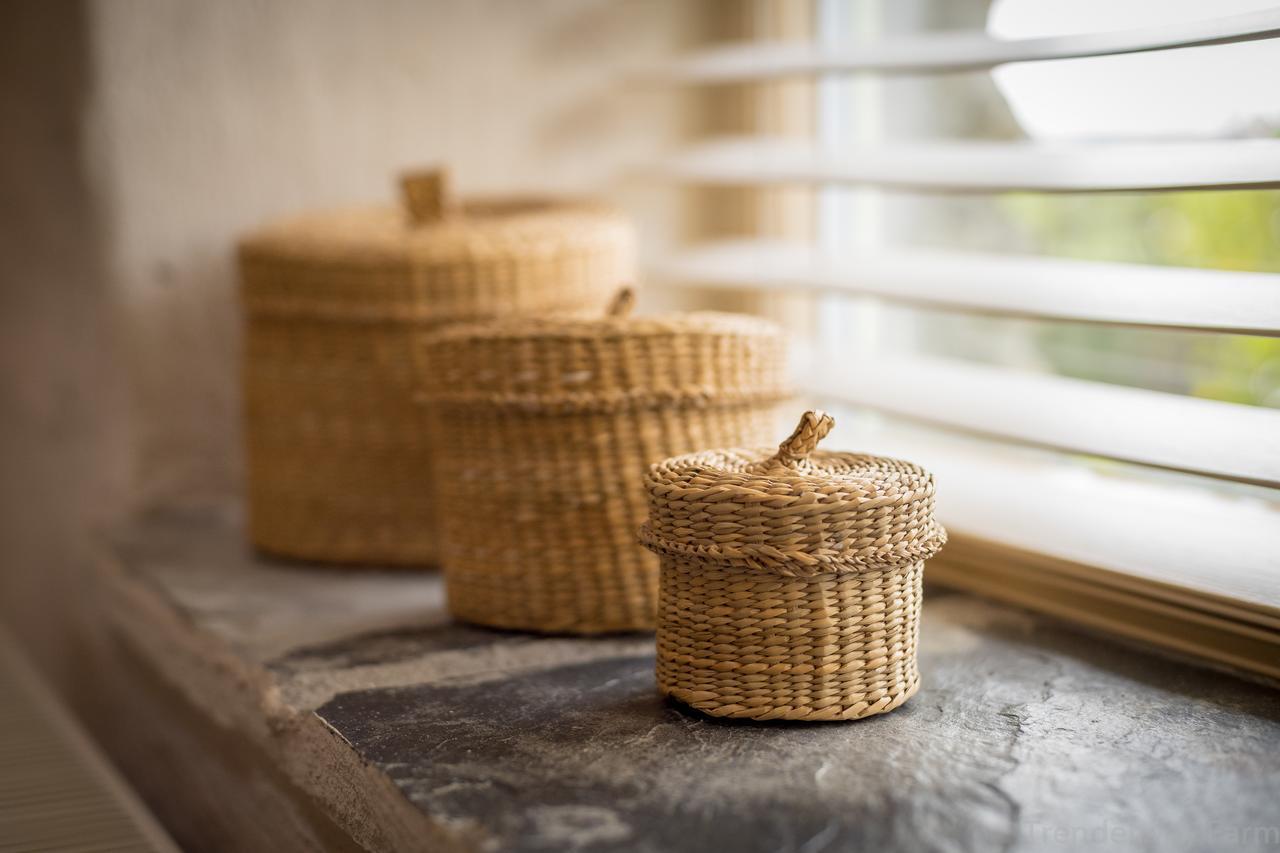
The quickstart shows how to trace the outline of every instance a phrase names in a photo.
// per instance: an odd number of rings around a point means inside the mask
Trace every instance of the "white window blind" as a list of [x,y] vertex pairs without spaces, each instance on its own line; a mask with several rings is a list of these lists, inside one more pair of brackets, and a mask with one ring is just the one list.
[[[689,286],[809,297],[819,314],[815,363],[802,373],[813,398],[858,413],[877,412],[907,426],[883,432],[873,448],[923,461],[939,476],[940,509],[954,539],[935,576],[1272,677],[1280,675],[1280,390],[1272,404],[1250,404],[965,360],[907,347],[843,347],[841,339],[868,331],[867,311],[849,312],[848,305],[920,306],[943,318],[998,317],[1173,335],[1280,337],[1280,274],[1263,270],[1189,268],[881,242],[862,233],[879,229],[862,198],[818,205],[819,235],[810,243],[747,238],[691,245],[649,265],[654,279]],[[1280,189],[1280,138],[1009,140],[962,139],[878,140],[862,121],[854,132],[828,134],[822,128],[851,122],[820,114],[839,100],[822,96],[829,81],[992,69],[1007,63],[1174,51],[1212,51],[1224,45],[1273,40],[1280,71],[1280,7],[1207,20],[1047,37],[999,40],[982,31],[901,32],[855,43],[822,33],[810,43],[750,43],[722,46],[679,59],[646,76],[683,87],[800,78],[815,82],[819,129],[812,140],[761,137],[710,139],[673,154],[656,168],[666,179],[690,186],[811,186],[821,195],[839,186],[892,195],[1084,194],[1261,191]]]
[[645,73],[644,78],[690,84],[749,82],[792,76],[860,72],[888,74],[920,74],[992,68],[1007,63],[1115,55],[1242,42],[1280,36],[1280,9],[1269,9],[1207,20],[1145,27],[1130,30],[1023,39],[995,39],[985,31],[927,32],[850,47],[819,43],[756,43],[710,49]]

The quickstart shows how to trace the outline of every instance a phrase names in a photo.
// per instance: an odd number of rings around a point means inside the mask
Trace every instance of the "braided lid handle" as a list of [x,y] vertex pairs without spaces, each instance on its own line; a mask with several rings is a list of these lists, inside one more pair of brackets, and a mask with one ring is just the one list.
[[810,453],[815,450],[819,442],[829,434],[835,425],[834,417],[822,410],[809,410],[803,414],[797,426],[791,435],[780,444],[777,453],[763,464],[764,469],[781,466],[794,467],[806,461]]
[[608,317],[623,319],[630,316],[635,306],[636,296],[634,288],[628,285],[621,288],[616,294],[607,309],[606,313]]
[[402,174],[400,182],[403,201],[412,222],[416,226],[426,225],[440,220],[445,216],[448,204],[448,174],[444,168],[431,168]]

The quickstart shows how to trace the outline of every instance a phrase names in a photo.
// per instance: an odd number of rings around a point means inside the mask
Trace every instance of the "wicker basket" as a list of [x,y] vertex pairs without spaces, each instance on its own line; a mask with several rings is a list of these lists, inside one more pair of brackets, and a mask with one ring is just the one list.
[[911,463],[871,456],[812,451],[834,424],[829,415],[811,411],[772,457],[767,450],[717,450],[670,459],[653,467],[648,475],[649,519],[640,532],[641,543],[661,556],[661,584],[657,641],[657,681],[662,692],[712,716],[813,721],[855,719],[895,709],[914,693],[919,683],[916,657],[923,563],[945,543],[945,532],[933,519],[934,487],[930,474]]
[[312,215],[283,222],[252,234],[241,243],[242,301],[247,320],[244,374],[250,529],[253,542],[267,552],[299,558],[352,563],[427,565],[436,562],[436,532],[430,492],[429,414],[412,400],[414,336],[447,323],[523,313],[583,309],[599,311],[632,272],[632,233],[622,216],[601,206],[533,200],[477,201],[450,208],[442,198],[440,173],[424,173],[404,180],[406,211],[390,207]]
[[645,515],[643,476],[650,463],[712,443],[756,442],[773,430],[777,403],[786,397],[784,339],[775,325],[751,317],[710,313],[629,319],[626,296],[609,317],[501,322],[448,330],[426,341],[427,362],[439,371],[425,378],[426,396],[441,422],[435,469],[449,607],[458,619],[492,626],[555,633],[595,633],[653,629],[656,609],[657,559],[636,544],[634,531]]

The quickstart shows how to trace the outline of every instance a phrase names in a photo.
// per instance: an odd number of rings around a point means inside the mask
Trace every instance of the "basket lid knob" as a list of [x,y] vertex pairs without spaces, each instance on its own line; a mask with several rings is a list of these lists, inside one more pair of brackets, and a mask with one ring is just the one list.
[[607,316],[614,318],[628,318],[635,307],[636,300],[635,289],[628,285],[622,287],[616,294],[607,309]]
[[830,414],[820,410],[809,410],[804,413],[792,434],[780,444],[777,453],[765,462],[765,467],[794,466],[806,460],[810,453],[814,451],[820,441],[830,433],[836,423]]
[[446,212],[448,173],[444,168],[436,167],[406,173],[401,176],[400,183],[404,204],[414,225],[423,225],[441,220]]

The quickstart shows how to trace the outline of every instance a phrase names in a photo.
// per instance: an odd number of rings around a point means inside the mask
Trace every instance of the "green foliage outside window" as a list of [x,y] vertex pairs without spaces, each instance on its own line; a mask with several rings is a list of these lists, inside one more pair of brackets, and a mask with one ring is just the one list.
[[[1237,192],[1195,192],[1139,195],[1051,197],[1020,195],[1006,198],[1007,212],[1031,244],[1046,254],[1084,259],[1280,273],[1280,191],[1241,191]],[[1099,327],[1064,323],[1044,325],[1037,333],[1036,347],[1056,372],[1087,379],[1132,384],[1228,402],[1280,408],[1280,339],[1272,338]]]

